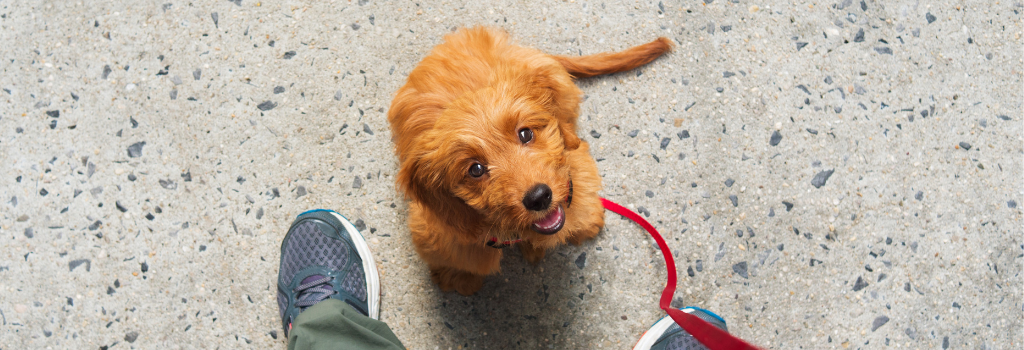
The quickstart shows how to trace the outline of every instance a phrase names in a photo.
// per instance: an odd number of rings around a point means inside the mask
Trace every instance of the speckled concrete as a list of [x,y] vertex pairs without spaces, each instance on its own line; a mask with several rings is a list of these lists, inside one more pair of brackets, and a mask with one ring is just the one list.
[[396,166],[385,116],[392,95],[419,60],[455,27],[485,23],[506,28],[520,43],[558,54],[586,54],[623,48],[666,35],[678,43],[675,52],[636,71],[579,81],[585,94],[579,132],[591,145],[606,184],[602,195],[643,212],[667,237],[681,273],[676,302],[708,308],[725,317],[733,333],[765,348],[1020,348],[1022,340],[1022,207],[1024,203],[1021,2],[828,1],[775,3],[743,0],[635,2],[608,1],[419,3],[367,1],[254,1],[168,2],[0,2],[0,292],[0,348],[284,348],[274,293],[280,241],[294,215],[308,208],[332,208],[360,222],[383,271],[382,317],[410,349],[561,349],[628,348],[661,314],[655,305],[665,277],[663,258],[639,227],[610,215],[599,238],[580,247],[563,247],[534,267],[511,250],[500,275],[488,278],[478,295],[465,297],[436,290],[410,244],[405,204],[392,185]]

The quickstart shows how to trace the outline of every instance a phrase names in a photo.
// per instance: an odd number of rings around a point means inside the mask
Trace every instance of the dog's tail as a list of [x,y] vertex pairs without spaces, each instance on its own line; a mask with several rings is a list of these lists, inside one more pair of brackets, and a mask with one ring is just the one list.
[[577,78],[583,78],[606,74],[616,73],[633,69],[650,62],[672,49],[672,44],[670,40],[664,37],[660,37],[649,43],[633,47],[621,52],[605,53],[577,57],[557,56],[551,56],[557,61],[573,76]]

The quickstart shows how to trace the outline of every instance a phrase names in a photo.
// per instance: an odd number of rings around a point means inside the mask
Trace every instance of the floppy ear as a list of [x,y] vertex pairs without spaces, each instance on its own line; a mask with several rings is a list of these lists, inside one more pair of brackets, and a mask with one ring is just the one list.
[[409,198],[422,204],[425,210],[433,212],[437,218],[461,232],[471,233],[474,226],[481,221],[480,214],[470,207],[460,198],[454,196],[446,183],[443,168],[437,162],[444,158],[438,158],[437,150],[430,152],[424,152],[413,155],[403,162],[396,177],[396,184]]
[[578,148],[581,141],[576,133],[575,125],[582,93],[561,66],[549,65],[535,69],[534,75],[530,77],[531,97],[553,115],[558,122],[558,126],[563,138],[565,148],[570,151]]
[[565,149],[570,151],[578,149],[580,145],[581,140],[576,133],[575,127],[575,123],[571,123],[566,121],[559,120],[559,130],[562,135]]
[[416,172],[418,160],[418,156],[414,155],[401,164],[396,177],[396,187],[409,199],[416,201],[420,201],[421,194],[419,194],[421,187],[416,180]]

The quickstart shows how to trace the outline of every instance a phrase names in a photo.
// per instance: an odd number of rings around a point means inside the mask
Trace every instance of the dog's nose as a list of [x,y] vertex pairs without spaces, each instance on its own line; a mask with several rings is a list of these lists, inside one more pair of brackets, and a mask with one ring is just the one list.
[[552,197],[551,189],[545,184],[538,184],[528,190],[522,201],[523,205],[528,209],[534,211],[542,211],[548,209],[550,205]]

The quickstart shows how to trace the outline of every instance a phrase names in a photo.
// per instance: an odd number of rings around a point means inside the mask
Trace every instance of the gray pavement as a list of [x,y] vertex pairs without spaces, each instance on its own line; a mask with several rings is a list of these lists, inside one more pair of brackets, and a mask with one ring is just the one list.
[[676,51],[639,70],[579,81],[587,97],[581,108],[580,134],[589,142],[605,181],[604,196],[642,212],[667,237],[681,273],[675,302],[710,309],[725,317],[732,333],[766,348],[1021,348],[1024,337],[1022,210],[1024,204],[1021,3],[888,1],[764,2],[743,0],[635,2],[574,0],[551,2],[211,1],[42,1],[0,1],[0,348],[284,348],[275,296],[280,241],[295,215],[309,208],[333,208],[362,225],[381,269],[384,293],[381,316],[410,349],[627,349],[662,314],[656,304],[666,276],[661,255],[639,227],[608,213],[606,228],[594,242],[557,249],[535,267],[510,250],[500,275],[490,277],[475,297],[439,292],[413,250],[406,224],[407,206],[394,187],[396,165],[385,115],[391,98],[409,72],[445,34],[460,26],[484,24],[505,27],[521,44],[556,54],[588,54],[621,49],[666,35],[677,43]]

